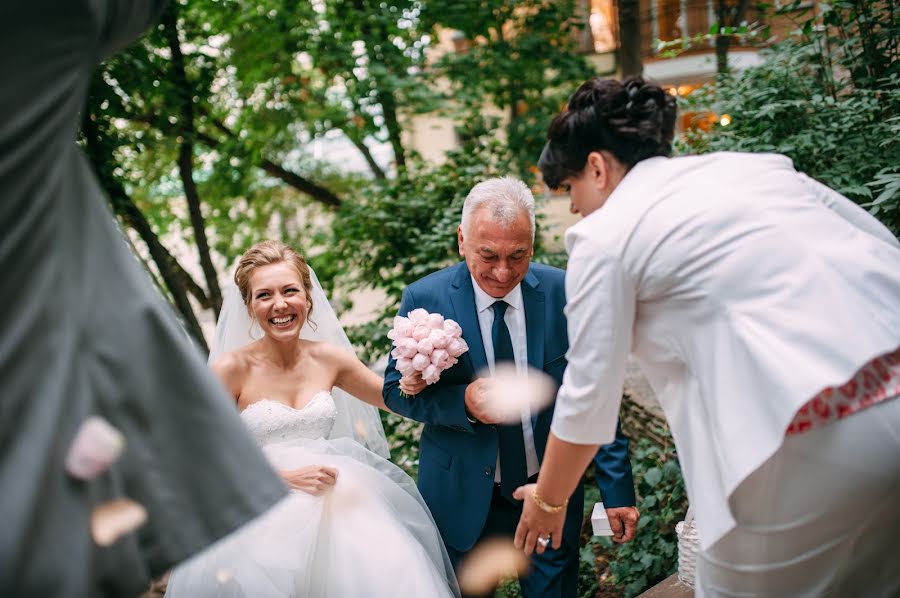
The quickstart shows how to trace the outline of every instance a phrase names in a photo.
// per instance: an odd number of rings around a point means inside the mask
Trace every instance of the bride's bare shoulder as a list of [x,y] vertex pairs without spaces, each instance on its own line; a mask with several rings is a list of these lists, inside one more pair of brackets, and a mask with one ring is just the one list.
[[344,367],[348,361],[356,359],[355,354],[348,349],[328,342],[320,341],[306,341],[310,357],[324,364],[333,365],[339,368]]
[[228,352],[221,355],[210,365],[211,369],[216,375],[235,396],[239,396],[240,390],[250,371],[253,360],[253,352],[247,347],[243,347],[234,351]]

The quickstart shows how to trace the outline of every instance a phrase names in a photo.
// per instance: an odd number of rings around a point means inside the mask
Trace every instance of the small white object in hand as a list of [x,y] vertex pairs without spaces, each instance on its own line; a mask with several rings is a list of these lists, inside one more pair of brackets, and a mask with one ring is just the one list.
[[66,458],[65,466],[68,473],[77,479],[86,480],[91,480],[105,471],[117,460],[124,450],[126,442],[123,434],[105,419],[99,416],[90,416],[81,425],[71,445]]
[[607,514],[602,502],[597,502],[594,506],[591,517],[593,535],[598,536],[612,536],[613,532],[610,526]]

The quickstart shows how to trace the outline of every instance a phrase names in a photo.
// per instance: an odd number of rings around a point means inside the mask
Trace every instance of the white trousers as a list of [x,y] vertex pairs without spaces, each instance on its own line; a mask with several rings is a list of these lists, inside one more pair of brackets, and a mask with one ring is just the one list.
[[731,497],[730,504],[737,526],[697,558],[696,596],[793,598],[811,596],[827,596],[861,598],[900,597],[900,399],[895,397],[821,428],[786,438],[780,450],[742,483]]

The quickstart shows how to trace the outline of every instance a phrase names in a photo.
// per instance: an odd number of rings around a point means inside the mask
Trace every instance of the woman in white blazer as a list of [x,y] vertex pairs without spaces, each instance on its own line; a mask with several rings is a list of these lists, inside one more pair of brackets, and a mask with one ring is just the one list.
[[526,503],[516,540],[528,552],[559,543],[564,503],[600,443],[612,441],[622,393],[626,355],[633,351],[661,402],[676,443],[701,542],[696,594],[724,596],[887,595],[900,595],[900,423],[900,319],[900,243],[884,226],[849,200],[794,169],[790,160],[782,155],[726,153],[670,158],[676,110],[674,100],[656,85],[634,77],[623,82],[597,79],[583,84],[551,126],[539,166],[548,185],[570,189],[573,210],[584,218],[566,233],[569,362],[557,400],[550,441],[538,483],[519,490]]

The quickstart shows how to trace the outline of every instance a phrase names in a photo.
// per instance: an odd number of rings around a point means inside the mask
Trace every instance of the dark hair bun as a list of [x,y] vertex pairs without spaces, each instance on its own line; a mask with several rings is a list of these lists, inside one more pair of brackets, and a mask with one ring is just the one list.
[[546,182],[553,187],[558,186],[562,180],[581,172],[591,151],[607,150],[628,168],[649,157],[667,156],[671,153],[676,113],[676,100],[659,86],[640,77],[631,77],[621,81],[610,79],[593,79],[582,84],[569,101],[567,109],[553,120],[548,133],[549,140],[539,163]]

